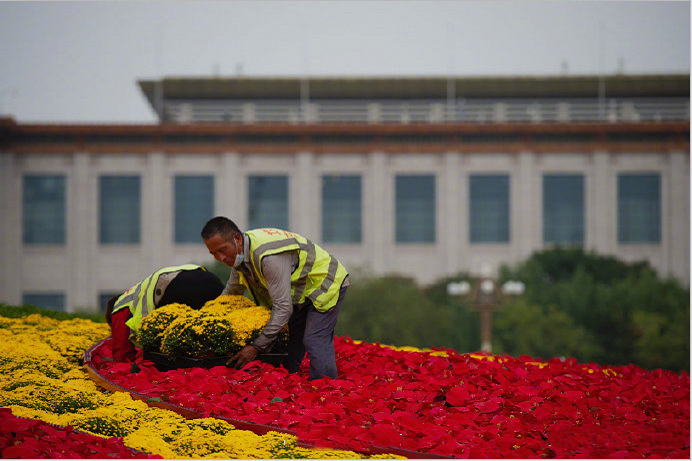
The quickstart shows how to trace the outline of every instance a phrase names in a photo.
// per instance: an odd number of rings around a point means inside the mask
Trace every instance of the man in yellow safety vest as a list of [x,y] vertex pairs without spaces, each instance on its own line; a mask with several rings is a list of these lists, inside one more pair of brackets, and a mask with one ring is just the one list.
[[269,228],[257,229],[241,232],[235,223],[226,217],[215,217],[207,222],[200,234],[206,246],[215,259],[231,267],[231,275],[222,294],[242,294],[247,290],[257,304],[272,308],[271,317],[260,335],[253,344],[245,347],[228,361],[226,365],[241,368],[262,353],[269,351],[285,324],[289,326],[288,355],[283,364],[290,373],[297,372],[306,352],[310,361],[310,380],[325,377],[335,378],[337,374],[334,345],[334,332],[340,306],[349,285],[348,272],[336,258],[320,247],[301,235],[284,230]]
[[209,272],[203,267],[192,264],[166,267],[157,270],[119,295],[109,299],[106,304],[106,319],[111,328],[113,360],[117,362],[133,361],[136,355],[135,345],[136,335],[141,325],[142,319],[158,307],[174,303],[184,304],[194,309],[199,309],[208,301],[217,298],[223,289],[223,284],[216,275]]

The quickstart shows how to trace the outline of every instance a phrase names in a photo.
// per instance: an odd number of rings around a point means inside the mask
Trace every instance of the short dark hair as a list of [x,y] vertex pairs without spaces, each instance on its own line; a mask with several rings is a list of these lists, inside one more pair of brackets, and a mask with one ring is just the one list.
[[218,216],[209,220],[202,229],[201,234],[202,239],[206,240],[217,234],[219,234],[223,239],[230,240],[236,234],[240,234],[241,232],[237,225],[234,222],[227,218],[222,216]]

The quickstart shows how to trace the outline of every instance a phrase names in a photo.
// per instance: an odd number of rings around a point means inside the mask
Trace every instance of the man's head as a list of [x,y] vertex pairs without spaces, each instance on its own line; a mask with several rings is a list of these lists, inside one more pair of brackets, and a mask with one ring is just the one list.
[[243,253],[243,244],[242,233],[234,222],[225,217],[214,217],[206,223],[201,233],[201,236],[210,253],[214,258],[230,267],[234,267],[236,263],[236,257]]

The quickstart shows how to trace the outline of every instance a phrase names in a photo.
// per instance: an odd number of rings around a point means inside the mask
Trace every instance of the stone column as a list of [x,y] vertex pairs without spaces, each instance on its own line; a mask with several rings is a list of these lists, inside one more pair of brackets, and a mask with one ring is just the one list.
[[316,241],[321,241],[321,237],[318,233],[320,227],[318,222],[321,215],[318,185],[315,177],[314,154],[310,152],[301,152],[296,155],[294,172],[289,177],[289,229]]
[[388,256],[393,246],[394,234],[393,190],[394,186],[391,175],[387,171],[387,154],[380,152],[374,152],[369,157],[369,168],[365,175],[364,194],[364,217],[363,228],[370,231],[363,234],[363,243],[369,256],[370,266],[375,274],[381,274],[389,271],[388,262]]
[[98,271],[94,264],[107,264],[97,258],[98,250],[98,202],[99,198],[98,179],[91,171],[91,154],[83,152],[77,152],[72,157],[73,166],[67,182],[67,230],[67,253],[72,269],[69,275],[69,284],[66,288],[66,308],[95,308],[95,312],[99,312],[99,292],[96,275]]
[[142,219],[141,234],[142,262],[147,274],[157,268],[167,265],[169,260],[174,235],[173,204],[173,180],[167,172],[166,163],[166,155],[159,152],[154,152],[147,155],[147,167],[141,179],[141,187]]
[[0,160],[0,204],[0,211],[3,223],[0,227],[0,251],[3,256],[0,265],[0,301],[12,305],[21,304],[22,290],[21,282],[22,264],[22,218],[21,211],[22,203],[21,176],[16,154],[10,153],[0,153]]
[[443,257],[446,262],[445,273],[451,275],[461,271],[470,269],[466,264],[468,249],[468,183],[467,176],[461,174],[461,154],[454,152],[446,152],[443,157],[443,170],[440,176],[439,195],[437,199],[439,214],[438,222],[440,222],[439,234],[439,240],[436,244],[438,248],[442,248]]
[[662,242],[664,246],[666,266],[669,275],[674,276],[680,280],[688,282],[684,284],[689,286],[690,268],[690,185],[689,154],[675,151],[668,154],[668,171],[666,175],[667,179],[667,193],[662,193],[662,199],[667,196],[667,204],[663,204],[661,220]]
[[518,163],[516,172],[510,175],[510,243],[513,260],[517,261],[529,257],[532,251],[542,246],[542,233],[539,225],[542,221],[542,204],[538,200],[538,185],[536,181],[540,180],[535,171],[535,154],[531,152],[520,152],[518,156]]
[[247,230],[247,184],[241,170],[242,166],[241,156],[235,152],[225,152],[220,157],[220,163],[218,173],[215,177],[215,216],[224,216],[236,223],[242,231]]
[[601,254],[613,254],[617,240],[617,181],[611,169],[610,155],[603,151],[593,152],[590,170],[586,177],[585,219],[586,223],[585,248],[592,249]]

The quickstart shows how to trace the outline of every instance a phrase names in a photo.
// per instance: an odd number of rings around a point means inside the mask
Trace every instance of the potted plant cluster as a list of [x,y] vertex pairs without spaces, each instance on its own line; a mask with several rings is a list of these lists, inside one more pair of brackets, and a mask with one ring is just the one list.
[[[208,302],[198,311],[182,304],[170,304],[157,309],[144,318],[137,337],[137,341],[143,349],[144,358],[153,361],[159,369],[166,369],[196,367],[208,368],[225,364],[228,359],[245,346],[252,343],[260,334],[270,317],[271,312],[268,308],[256,305],[246,297],[238,295],[223,295]],[[277,366],[286,355],[285,350],[288,338],[288,330],[286,326],[280,334],[272,350],[257,357],[258,360]]]

